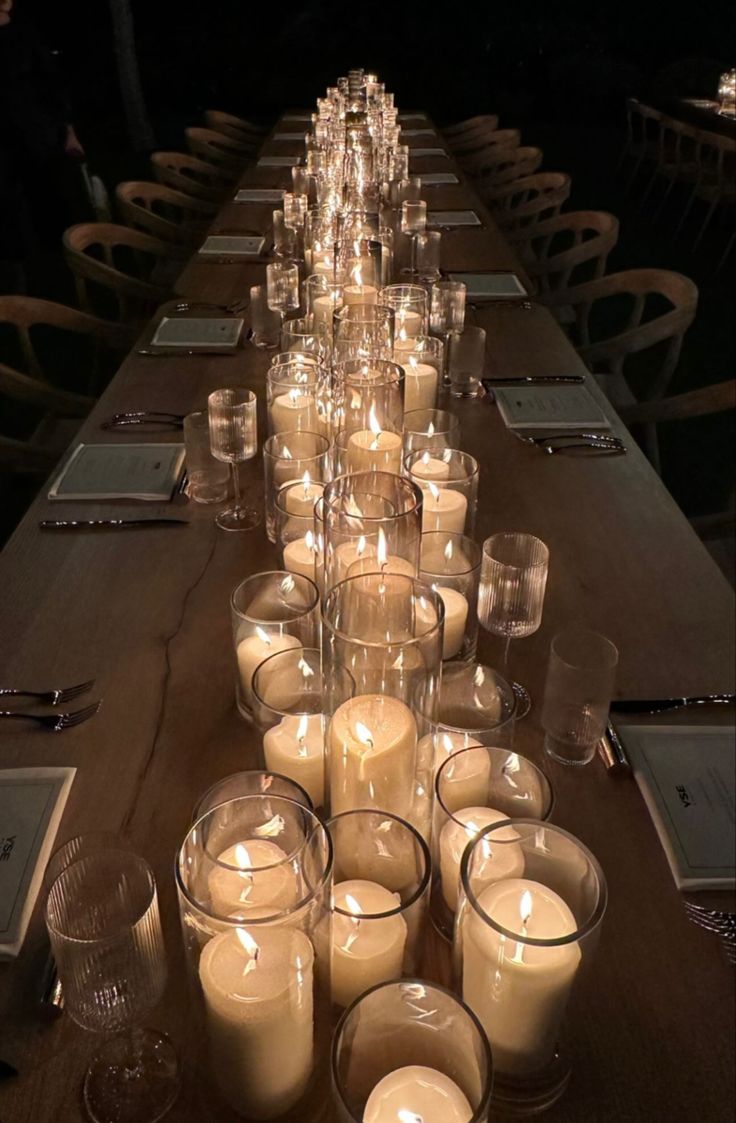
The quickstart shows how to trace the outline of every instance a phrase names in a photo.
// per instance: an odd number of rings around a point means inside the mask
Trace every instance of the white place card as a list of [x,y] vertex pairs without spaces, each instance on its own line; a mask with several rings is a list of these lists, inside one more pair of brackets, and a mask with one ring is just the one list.
[[291,167],[294,163],[294,156],[265,156],[260,158],[257,162],[257,167]]
[[284,132],[280,133],[274,134],[273,139],[277,141],[303,141],[305,136],[305,132]]
[[732,726],[651,726],[620,724],[617,728],[665,852],[676,884],[681,889],[736,889],[736,743]]
[[39,767],[0,770],[0,959],[14,958],[20,951],[53,846],[54,841],[76,771],[74,767]]
[[240,203],[282,203],[284,193],[283,189],[258,188],[245,188],[237,191],[234,201]]
[[75,449],[55,479],[48,494],[50,500],[96,500],[133,499],[162,502],[170,499],[182,473],[185,451],[182,443],[166,443],[88,444],[80,443]]
[[409,157],[424,157],[437,156],[447,158],[449,158],[448,154],[444,149],[437,147],[418,147],[409,149]]
[[235,256],[256,257],[260,255],[265,245],[265,238],[261,236],[238,236],[212,235],[207,237],[205,241],[200,248],[199,254],[205,256]]
[[548,386],[494,387],[493,394],[504,422],[509,429],[530,429],[547,430],[591,428],[602,429],[610,427],[603,411],[584,385],[575,384]]
[[493,300],[523,298],[529,295],[527,290],[516,274],[509,272],[495,272],[491,273],[453,273],[449,275],[449,280],[465,283],[467,290],[467,297],[471,299],[481,299],[485,298]]
[[423,136],[437,136],[434,130],[430,128],[416,129],[411,129],[407,130],[402,128],[401,136],[405,138]]
[[427,224],[431,226],[481,226],[481,221],[477,214],[471,210],[453,210],[451,211],[430,211],[427,215]]
[[164,316],[156,329],[151,341],[152,345],[175,348],[234,349],[237,344],[244,325],[243,319],[228,317],[189,318],[181,317],[172,318]]
[[432,172],[421,174],[421,186],[434,186],[452,184],[460,183],[458,178],[453,172]]

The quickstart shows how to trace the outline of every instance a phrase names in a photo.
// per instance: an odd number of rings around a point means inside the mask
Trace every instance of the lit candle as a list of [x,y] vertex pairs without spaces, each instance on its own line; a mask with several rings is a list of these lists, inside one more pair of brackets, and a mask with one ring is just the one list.
[[[357,576],[374,573],[392,574],[414,578],[418,575],[416,565],[397,555],[389,554],[384,530],[379,526],[376,549],[352,562],[347,571],[347,576],[351,578]],[[402,595],[406,596],[406,587],[402,584]]]
[[[445,902],[452,913],[456,910],[460,883],[460,863],[467,845],[487,826],[507,819],[508,815],[486,807],[465,807],[445,823],[440,834],[439,844],[442,891]],[[483,841],[482,845],[482,860],[474,868],[474,885],[482,886],[507,878],[518,878],[524,871],[524,855],[516,840],[519,835],[511,828],[496,833],[499,845]]]
[[424,409],[431,409],[435,407],[437,397],[438,375],[437,369],[430,364],[418,362],[411,357],[408,364],[404,364],[405,376],[405,411]]
[[429,481],[425,490],[422,512],[422,533],[441,531],[453,533],[463,533],[464,529],[467,510],[467,499],[462,493],[449,487],[440,488]]
[[430,450],[424,450],[421,456],[412,464],[411,475],[421,481],[441,481],[449,479],[450,467],[448,463],[441,459],[431,456]]
[[397,475],[401,474],[402,453],[403,443],[401,434],[382,430],[376,418],[372,407],[369,416],[369,429],[357,431],[349,436],[347,448],[347,469],[349,474],[372,470],[389,472]]
[[312,303],[312,311],[315,329],[320,325],[324,325],[331,335],[334,311],[341,306],[341,297],[339,297],[328,294],[316,297]]
[[473,739],[466,733],[453,733],[444,730],[429,734],[422,738],[418,745],[418,755],[421,767],[425,770],[431,770],[433,776],[449,756],[465,748],[477,746],[481,743]]
[[246,915],[253,909],[267,909],[274,913],[290,907],[297,901],[298,893],[295,873],[288,861],[288,856],[277,844],[267,839],[249,839],[229,847],[218,855],[218,865],[214,866],[207,877],[213,912],[221,916]]
[[403,340],[416,337],[422,333],[423,321],[421,314],[405,307],[399,307],[395,312],[395,332],[397,340]]
[[303,646],[297,637],[287,634],[272,634],[257,625],[254,634],[241,641],[237,646],[236,653],[240,679],[244,698],[250,705],[252,701],[252,679],[258,667],[263,661],[271,656],[283,651]]
[[380,694],[364,694],[348,700],[337,708],[330,723],[328,737],[331,808],[332,815],[362,807],[379,808],[405,817],[412,804],[417,738],[416,724],[411,710],[399,699]]
[[468,601],[464,595],[451,587],[433,586],[443,601],[445,612],[443,640],[443,660],[452,659],[461,649],[463,644],[468,613]]
[[333,584],[337,584],[348,576],[349,571],[354,563],[363,558],[376,557],[376,547],[368,542],[362,534],[356,541],[349,541],[341,543],[334,549],[332,560]]
[[[491,1044],[495,1067],[501,1072],[515,1074],[533,1073],[545,1067],[553,1058],[559,1027],[581,958],[581,952],[577,941],[543,947],[524,944],[502,935],[468,908],[462,927],[463,955],[463,997],[480,1019]],[[520,936],[546,940],[560,939],[576,931],[577,925],[571,910],[558,894],[540,883],[515,877],[486,887],[477,896],[478,904],[485,914],[508,931]]]
[[465,1095],[455,1082],[439,1071],[425,1066],[412,1065],[397,1069],[382,1078],[372,1091],[363,1110],[363,1123],[470,1123],[473,1117],[473,1110]]
[[360,994],[374,985],[400,977],[407,937],[407,921],[399,914],[384,916],[375,915],[394,912],[400,903],[400,897],[377,883],[365,880],[349,880],[336,885],[333,890],[331,981],[333,1003],[346,1007]]
[[236,1112],[257,1119],[275,1118],[291,1108],[305,1091],[313,1069],[313,946],[305,934],[295,929],[259,926],[256,934],[241,928],[217,934],[207,943],[200,958],[199,976],[204,996],[212,1066],[223,1095]]
[[317,420],[315,399],[312,393],[308,393],[298,387],[294,387],[287,392],[276,396],[271,403],[270,410],[272,428],[274,433],[296,430],[315,432]]
[[325,767],[324,734],[324,722],[321,714],[285,716],[279,724],[266,732],[263,741],[265,761],[267,769],[287,776],[299,783],[307,792],[315,808],[324,805],[324,771]]
[[308,469],[304,474],[301,481],[289,480],[282,486],[285,491],[284,500],[285,509],[290,514],[305,517],[312,517],[314,510],[314,505],[324,492],[324,485],[316,481],[312,481]]
[[313,532],[308,530],[304,537],[295,539],[285,544],[283,552],[283,568],[289,572],[299,574],[315,581],[316,577],[317,555]]
[[488,752],[464,752],[463,748],[481,747],[479,742],[467,738],[463,747],[459,734],[450,735],[445,732],[440,737],[450,738],[458,743],[456,748],[450,750],[451,762],[447,762],[447,757],[440,763],[445,763],[442,784],[442,801],[447,811],[452,814],[461,810],[474,807],[485,807],[488,801],[491,772],[491,760]]

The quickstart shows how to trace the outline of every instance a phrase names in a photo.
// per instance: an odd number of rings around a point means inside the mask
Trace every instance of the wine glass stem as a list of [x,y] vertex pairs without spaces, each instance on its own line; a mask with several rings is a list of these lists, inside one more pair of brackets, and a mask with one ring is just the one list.
[[503,658],[503,670],[504,678],[508,679],[508,669],[510,648],[512,636],[508,632],[505,639]]
[[416,272],[416,234],[411,234],[410,268],[412,281],[414,279]]
[[240,483],[238,465],[237,461],[231,461],[231,469],[233,485],[234,501],[234,510],[238,512],[241,508],[241,500]]

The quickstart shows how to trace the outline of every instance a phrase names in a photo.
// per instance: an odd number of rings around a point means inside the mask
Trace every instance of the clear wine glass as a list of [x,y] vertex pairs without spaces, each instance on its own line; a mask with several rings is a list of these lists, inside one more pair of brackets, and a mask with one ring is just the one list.
[[53,882],[46,902],[46,923],[63,990],[66,1012],[83,1028],[94,1033],[111,1035],[89,1065],[83,1083],[83,1100],[90,1118],[96,1123],[154,1123],[165,1115],[176,1098],[179,1086],[179,1068],[175,1051],[167,1036],[141,1026],[162,997],[166,979],[166,963],[154,875],[146,862],[129,850],[102,849],[71,862]]
[[211,454],[217,459],[231,464],[234,494],[234,506],[218,513],[215,521],[222,529],[230,531],[250,530],[260,524],[260,514],[255,508],[242,505],[238,468],[238,464],[254,457],[257,451],[256,395],[252,391],[241,389],[221,389],[210,394],[208,401]]
[[411,251],[410,272],[413,280],[416,274],[416,236],[425,232],[427,220],[427,203],[422,200],[407,200],[402,201],[401,208],[401,232],[411,238]]
[[[491,536],[483,543],[478,614],[480,625],[493,634],[505,637],[502,673],[508,679],[509,648],[512,639],[525,637],[537,631],[540,626],[549,564],[549,551],[544,542],[532,535],[519,532],[502,532]],[[525,687],[511,680],[517,699],[517,719],[526,715],[531,707],[531,698]]]
[[287,313],[296,311],[300,306],[299,285],[299,270],[296,264],[286,261],[275,261],[267,266],[266,272],[268,308],[281,315],[282,326]]
[[447,368],[449,356],[449,342],[452,334],[464,330],[467,287],[464,282],[439,281],[432,285],[430,311],[430,333],[443,339],[445,366],[443,372],[446,383],[448,379]]

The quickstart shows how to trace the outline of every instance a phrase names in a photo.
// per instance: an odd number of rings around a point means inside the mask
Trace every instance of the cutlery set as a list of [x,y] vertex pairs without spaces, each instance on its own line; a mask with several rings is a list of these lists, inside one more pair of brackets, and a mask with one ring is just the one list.
[[621,438],[602,432],[567,431],[534,436],[528,436],[512,430],[517,438],[523,442],[530,444],[551,455],[569,450],[590,449],[605,455],[618,455],[625,454],[627,449]]
[[[11,710],[0,710],[0,718],[18,721],[32,721],[52,730],[58,732],[83,724],[97,713],[101,705],[101,699],[77,710],[41,714],[21,709]],[[17,688],[0,688],[0,697],[9,698],[28,698],[51,707],[65,704],[90,691],[95,683],[94,679],[66,688],[60,688],[44,691],[34,691]]]
[[685,899],[685,909],[688,919],[699,927],[715,935],[719,936],[727,959],[730,964],[736,966],[736,915],[732,912],[711,909]]
[[100,426],[104,429],[112,429],[129,427],[166,428],[182,429],[185,415],[163,411],[140,410],[115,413]]

